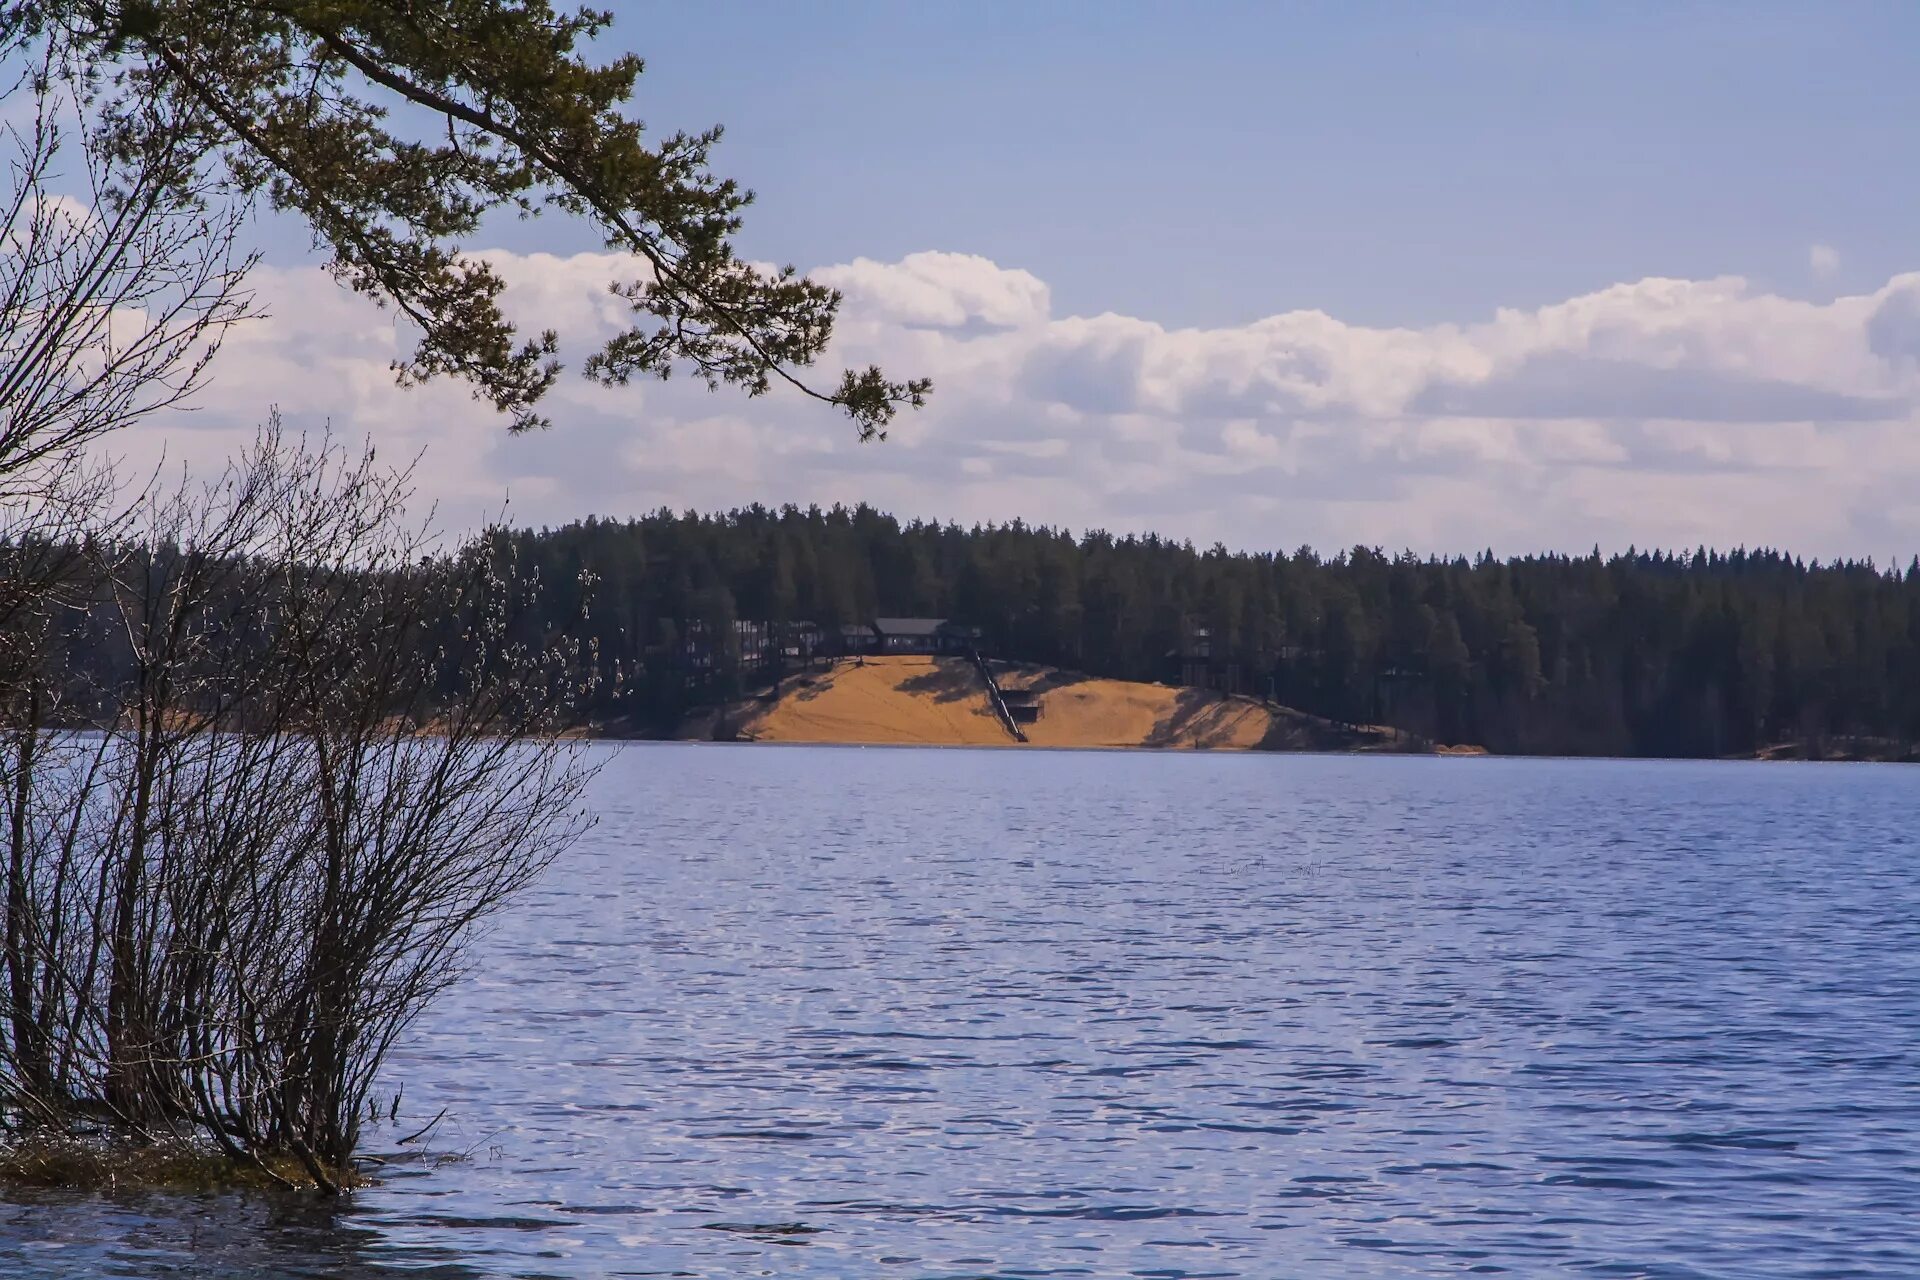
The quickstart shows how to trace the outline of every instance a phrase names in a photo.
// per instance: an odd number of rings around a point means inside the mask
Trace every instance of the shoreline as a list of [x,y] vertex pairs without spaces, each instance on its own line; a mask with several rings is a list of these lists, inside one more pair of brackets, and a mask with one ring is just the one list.
[[1481,754],[1480,749],[1439,744],[1389,726],[1342,724],[1250,696],[1189,687],[1121,681],[1036,664],[994,663],[994,689],[971,661],[955,657],[891,655],[838,662],[790,677],[764,695],[718,705],[692,715],[670,736],[678,739],[852,745],[911,745],[1198,751],[1315,751],[1394,754]]
[[1417,755],[1447,758],[1678,760],[1773,763],[1920,763],[1920,750],[1886,739],[1834,739],[1817,746],[1778,742],[1749,755],[1653,756],[1494,752],[1476,744],[1441,744],[1392,726],[1342,724],[1259,698],[1190,687],[1119,681],[1036,664],[992,663],[998,685],[1029,710],[1024,740],[1016,740],[992,703],[983,678],[968,660],[953,657],[894,655],[842,660],[786,677],[775,690],[695,710],[671,731],[616,721],[580,727],[578,736],[595,740],[830,746],[1351,755]]
[[589,731],[578,736],[583,741],[622,746],[779,750],[788,749],[979,751],[1015,750],[1050,753],[1136,754],[1172,757],[1221,757],[1300,756],[1567,762],[1658,763],[1790,766],[1863,765],[1902,767],[1920,764],[1920,759],[1889,759],[1865,756],[1806,758],[1762,755],[1716,756],[1637,756],[1613,754],[1504,753],[1485,750],[1392,752],[1331,749],[1270,750],[1190,749],[1143,746],[1071,746],[1015,743],[989,744],[732,739]]

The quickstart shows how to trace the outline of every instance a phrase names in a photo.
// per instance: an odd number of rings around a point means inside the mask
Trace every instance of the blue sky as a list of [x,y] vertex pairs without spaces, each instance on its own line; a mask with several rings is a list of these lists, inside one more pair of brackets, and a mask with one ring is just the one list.
[[[936,400],[879,448],[856,447],[842,418],[791,396],[709,395],[686,380],[613,392],[563,380],[547,435],[513,439],[456,385],[397,392],[386,369],[406,335],[327,281],[285,225],[263,229],[272,252],[259,284],[276,317],[229,345],[204,411],[141,442],[185,458],[229,452],[268,407],[424,458],[421,487],[456,527],[500,508],[533,523],[652,509],[867,500],[907,516],[1145,530],[1251,547],[1374,545],[1438,552],[1754,544],[1906,562],[1920,538],[1920,5],[1155,5],[1109,3],[618,4],[607,46],[647,57],[636,111],[658,130],[726,125],[716,166],[760,192],[740,248],[814,273],[848,293],[829,367],[877,360],[897,376],[932,374]],[[614,331],[605,285],[632,272],[577,229],[546,219],[490,224],[476,243],[509,280],[508,309],[586,341]]]
[[[617,4],[616,43],[648,58],[639,112],[658,127],[727,126],[719,164],[761,193],[743,245],[760,256],[806,263],[895,258],[929,246],[981,255],[1046,278],[1064,312],[1145,314],[1170,325],[1232,325],[1291,308],[1319,307],[1361,324],[1424,324],[1561,299],[1628,278],[1736,274],[1805,296],[1881,281],[1907,266],[1920,220],[1920,5],[1431,5],[1138,4]],[[502,228],[503,245],[553,248],[561,227]],[[1841,270],[1812,280],[1807,255],[1816,242],[1839,250]]]

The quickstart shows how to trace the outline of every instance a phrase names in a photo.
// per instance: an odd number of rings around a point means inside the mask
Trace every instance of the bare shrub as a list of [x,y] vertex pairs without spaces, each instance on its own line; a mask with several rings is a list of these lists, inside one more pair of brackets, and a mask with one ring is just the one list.
[[[368,1089],[395,1036],[459,971],[462,942],[578,832],[585,763],[560,733],[582,689],[570,646],[521,633],[523,605],[500,538],[444,555],[406,515],[407,476],[281,435],[277,422],[215,484],[157,492],[113,515],[114,475],[86,458],[111,432],[189,401],[228,328],[251,313],[236,236],[246,211],[205,180],[178,104],[144,100],[137,77],[114,91],[113,130],[89,132],[85,102],[100,83],[29,7],[0,7],[0,67],[35,112],[0,135],[0,487],[0,1128],[44,1141],[36,1168],[123,1167],[94,1149],[103,1133],[166,1153],[210,1150],[279,1182],[295,1167],[326,1191],[344,1186]],[[148,145],[114,146],[130,126]]]
[[[138,538],[93,548],[90,599],[69,624],[121,638],[115,659],[5,735],[0,826],[9,840],[0,1089],[17,1123],[63,1126],[92,1115],[144,1137],[201,1137],[261,1169],[289,1155],[324,1189],[342,1185],[373,1076],[398,1033],[458,973],[462,942],[582,828],[578,797],[590,771],[563,731],[581,695],[578,655],[565,645],[516,637],[523,601],[494,539],[439,556],[405,517],[405,475],[283,439],[272,426],[219,483],[148,504]],[[61,704],[86,713],[63,721],[44,710]]]

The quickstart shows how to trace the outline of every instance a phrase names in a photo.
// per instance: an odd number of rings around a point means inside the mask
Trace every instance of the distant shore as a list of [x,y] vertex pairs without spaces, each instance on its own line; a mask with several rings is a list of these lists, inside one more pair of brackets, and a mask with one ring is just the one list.
[[1200,689],[1106,679],[1032,664],[995,664],[995,679],[1008,698],[1029,709],[1031,718],[1015,726],[1002,717],[977,669],[964,658],[888,655],[840,661],[824,669],[790,676],[768,696],[723,705],[690,717],[675,736],[679,739],[831,744],[980,746],[1255,751],[1308,751],[1413,754],[1485,754],[1479,747],[1436,744],[1388,726],[1339,724],[1258,699]]
[[[692,712],[670,733],[605,723],[576,731],[579,736],[609,739],[788,744],[1320,753],[1481,757],[1491,754],[1481,745],[1439,743],[1391,726],[1343,724],[1258,698],[1187,687],[1116,680],[1036,664],[994,663],[995,679],[1008,696],[1033,709],[1033,720],[1020,726],[1025,741],[1014,738],[970,661],[956,657],[868,656],[789,675],[774,690]],[[1920,762],[1920,749],[1891,739],[1849,737],[1775,744],[1753,754],[1678,759],[1888,763]]]

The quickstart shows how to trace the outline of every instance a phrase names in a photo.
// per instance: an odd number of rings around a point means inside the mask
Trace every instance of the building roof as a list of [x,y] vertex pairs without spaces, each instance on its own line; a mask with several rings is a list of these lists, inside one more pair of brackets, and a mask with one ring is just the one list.
[[935,618],[882,617],[874,619],[873,627],[883,635],[906,637],[910,636],[931,637],[941,632],[946,626],[946,620]]

